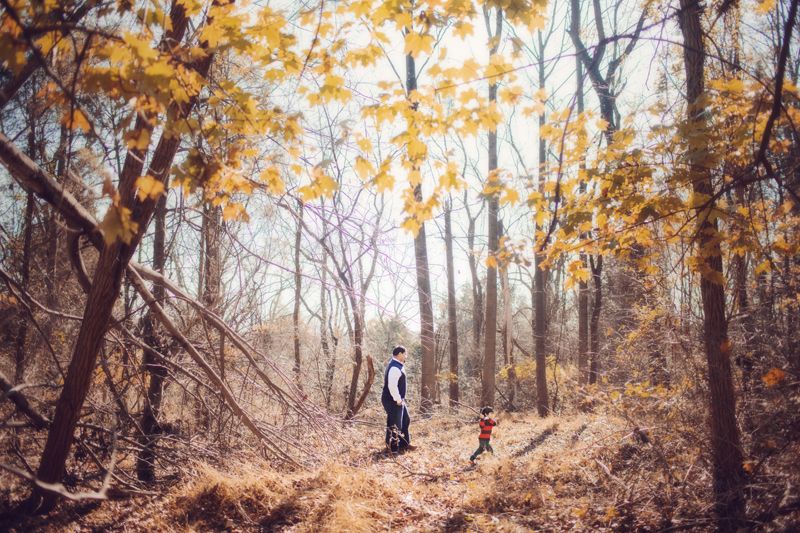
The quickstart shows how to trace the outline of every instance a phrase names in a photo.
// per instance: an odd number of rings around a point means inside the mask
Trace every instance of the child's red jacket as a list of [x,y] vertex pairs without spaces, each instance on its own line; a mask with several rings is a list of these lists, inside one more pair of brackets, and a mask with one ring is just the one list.
[[478,439],[490,439],[491,437],[492,428],[498,424],[493,418],[484,419],[482,418],[479,422],[480,427],[481,431]]

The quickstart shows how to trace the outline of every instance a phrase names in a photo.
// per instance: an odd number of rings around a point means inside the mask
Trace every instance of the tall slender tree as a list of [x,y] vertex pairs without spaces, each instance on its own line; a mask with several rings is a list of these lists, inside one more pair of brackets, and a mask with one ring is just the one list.
[[444,206],[446,264],[448,302],[447,306],[448,320],[449,373],[449,396],[450,406],[455,408],[460,400],[459,391],[459,369],[457,316],[455,286],[455,276],[453,254],[453,237],[451,219],[452,203],[450,199]]
[[[143,358],[143,367],[149,379],[141,423],[142,433],[139,440],[141,449],[137,457],[137,478],[147,483],[155,481],[155,447],[160,429],[158,422],[162,402],[164,382],[167,375],[167,369],[164,363],[159,361],[159,357],[165,355],[166,347],[158,330],[157,320],[151,311],[144,317],[143,336],[145,347]],[[154,215],[153,256],[153,269],[163,275],[166,261],[166,195],[159,199]],[[152,292],[155,299],[161,303],[165,297],[165,290],[163,284],[158,282],[153,284]]]
[[[743,457],[736,417],[736,400],[730,361],[731,343],[728,337],[728,327],[725,309],[725,288],[723,281],[722,253],[718,236],[717,217],[712,215],[716,207],[711,170],[702,151],[690,149],[686,155],[690,182],[694,193],[710,200],[698,210],[696,227],[697,243],[695,256],[704,265],[700,281],[703,310],[703,337],[708,367],[708,382],[710,397],[710,414],[713,485],[718,529],[722,531],[736,531],[743,525],[744,509],[743,476]],[[683,53],[687,87],[686,91],[688,127],[697,132],[707,128],[705,107],[702,98],[704,90],[706,53],[701,20],[702,7],[698,0],[681,0],[678,20],[683,38]]]
[[[421,375],[421,410],[423,414],[429,414],[433,407],[435,388],[434,320],[425,224],[422,222],[414,239],[415,260],[417,280],[417,288],[420,316]],[[405,57],[406,75],[406,89],[407,97],[413,101],[413,94],[417,89],[417,73],[414,55],[410,53]],[[414,197],[417,202],[422,202],[422,183],[417,183],[414,187]],[[416,108],[418,103],[414,102],[411,107]],[[405,31],[415,31],[409,28]]]
[[293,329],[294,367],[293,369],[298,386],[302,386],[301,377],[301,357],[300,334],[300,308],[302,293],[302,266],[300,261],[302,237],[303,217],[303,203],[298,201],[298,209],[294,248],[294,285]]
[[[483,370],[482,375],[481,401],[482,405],[493,405],[495,396],[496,352],[497,340],[497,264],[499,248],[498,218],[499,204],[498,195],[494,194],[487,199],[488,209],[488,258],[486,284],[486,296]],[[490,48],[490,55],[497,54],[502,36],[503,20],[503,13],[502,8],[494,8],[495,14],[494,27],[491,20],[491,8],[484,6],[483,11]],[[495,180],[498,166],[497,132],[494,128],[488,132],[488,181]],[[489,104],[497,102],[497,83],[493,78],[489,84]]]
[[[533,292],[533,327],[534,349],[536,361],[536,390],[537,398],[536,402],[538,415],[542,417],[549,415],[549,404],[546,373],[547,355],[547,311],[546,286],[549,275],[549,270],[544,264],[544,243],[536,246],[534,279],[532,288]],[[539,130],[538,149],[538,188],[540,193],[544,193],[544,182],[547,169],[547,143],[541,132],[546,122],[546,113],[543,109],[539,114],[538,121]],[[540,89],[544,89],[546,83],[545,60],[545,41],[542,31],[537,31],[538,46],[537,61],[538,83]],[[534,234],[538,233],[539,225],[534,227]]]

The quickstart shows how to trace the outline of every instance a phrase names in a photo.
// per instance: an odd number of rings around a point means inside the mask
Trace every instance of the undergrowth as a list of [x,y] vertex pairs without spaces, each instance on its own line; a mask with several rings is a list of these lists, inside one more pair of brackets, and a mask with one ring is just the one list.
[[[133,531],[485,531],[639,531],[710,530],[712,525],[709,463],[699,431],[679,430],[660,419],[647,420],[615,399],[594,402],[597,411],[543,419],[531,414],[501,413],[493,437],[494,455],[484,453],[473,468],[467,459],[477,444],[477,424],[464,417],[442,414],[412,425],[412,439],[419,449],[394,458],[381,453],[382,433],[376,426],[354,426],[343,430],[351,446],[309,468],[278,468],[257,457],[240,453],[213,465],[200,460],[186,467],[183,480],[159,496],[106,502],[101,505],[63,504],[60,511],[44,520],[11,524],[11,530],[41,529],[48,532],[73,529]],[[781,485],[797,486],[796,446],[786,445],[759,464],[750,481],[752,501],[748,513],[756,530],[787,530],[800,523],[800,511],[784,505],[779,512],[769,511],[786,494],[762,488],[778,486],[776,476],[782,472]]]

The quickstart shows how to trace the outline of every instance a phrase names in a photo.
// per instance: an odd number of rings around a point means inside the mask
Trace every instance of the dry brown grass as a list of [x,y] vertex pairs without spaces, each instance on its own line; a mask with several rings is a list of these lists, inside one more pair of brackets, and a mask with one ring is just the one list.
[[652,431],[653,444],[637,442],[628,421],[604,414],[582,414],[569,417],[540,419],[532,414],[500,414],[493,442],[495,456],[484,454],[473,469],[467,459],[477,444],[477,424],[445,414],[412,426],[412,437],[419,450],[392,459],[375,455],[382,444],[381,430],[366,425],[344,430],[344,438],[353,443],[350,448],[310,469],[280,470],[257,458],[241,456],[214,467],[201,463],[192,466],[186,479],[162,497],[108,503],[85,511],[80,517],[49,524],[49,530],[72,529],[77,525],[96,530],[154,531],[455,531],[656,531],[670,527],[700,531],[709,528],[709,471],[700,449],[675,440],[668,432]]

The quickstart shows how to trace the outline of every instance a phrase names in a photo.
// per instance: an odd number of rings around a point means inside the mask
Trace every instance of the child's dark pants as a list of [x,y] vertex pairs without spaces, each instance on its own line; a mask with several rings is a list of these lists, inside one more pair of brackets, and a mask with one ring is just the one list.
[[470,456],[470,460],[473,461],[481,454],[486,451],[487,451],[493,454],[493,449],[490,443],[490,439],[479,439],[479,446],[477,450]]

